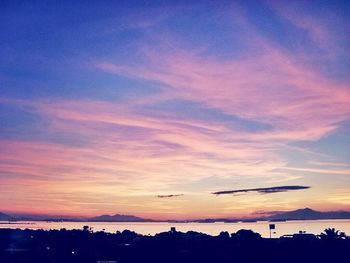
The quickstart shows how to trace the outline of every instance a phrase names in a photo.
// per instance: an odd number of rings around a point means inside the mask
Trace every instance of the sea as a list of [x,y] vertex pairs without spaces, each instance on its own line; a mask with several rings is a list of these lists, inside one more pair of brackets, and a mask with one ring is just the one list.
[[217,235],[222,231],[226,231],[230,233],[234,233],[241,229],[249,229],[260,234],[264,237],[269,237],[270,233],[269,224],[275,224],[275,229],[271,231],[271,236],[277,238],[284,235],[288,235],[305,231],[306,233],[319,234],[327,228],[334,228],[349,235],[350,235],[350,220],[305,220],[301,221],[294,221],[272,222],[265,221],[251,222],[242,222],[226,223],[222,222],[208,223],[185,223],[151,222],[80,222],[56,222],[34,221],[24,221],[16,222],[0,221],[0,228],[25,229],[42,229],[47,230],[56,229],[58,230],[64,228],[68,230],[75,229],[83,229],[83,226],[88,225],[94,232],[103,231],[113,233],[117,231],[130,230],[143,235],[154,235],[161,232],[169,231],[173,227],[182,232],[193,231],[205,233],[211,235]]

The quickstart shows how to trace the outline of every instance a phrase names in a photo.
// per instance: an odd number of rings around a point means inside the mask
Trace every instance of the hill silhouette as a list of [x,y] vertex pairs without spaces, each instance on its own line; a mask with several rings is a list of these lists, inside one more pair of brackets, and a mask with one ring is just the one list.
[[309,208],[305,208],[303,209],[299,209],[297,210],[280,213],[275,214],[266,218],[269,220],[309,220],[328,219],[350,219],[350,212],[344,211],[338,211],[322,212],[313,210]]
[[95,217],[89,218],[88,221],[92,221],[94,222],[98,221],[103,222],[140,222],[151,221],[151,220],[138,217],[131,215],[126,215],[116,214],[114,215],[103,215]]
[[0,221],[7,221],[15,219],[13,218],[15,217],[10,216],[10,215],[0,212]]
[[28,215],[24,216],[12,215],[0,212],[0,221],[74,221],[111,222],[191,222],[212,223],[217,221],[232,222],[237,222],[241,221],[248,222],[254,222],[260,220],[274,221],[297,220],[308,220],[331,219],[350,219],[350,212],[346,211],[334,211],[322,212],[307,208],[290,211],[269,213],[273,215],[256,217],[234,218],[212,218],[189,220],[161,220],[147,219],[131,215],[124,215],[120,214],[110,215],[104,215],[88,218],[77,218],[61,216],[33,215]]

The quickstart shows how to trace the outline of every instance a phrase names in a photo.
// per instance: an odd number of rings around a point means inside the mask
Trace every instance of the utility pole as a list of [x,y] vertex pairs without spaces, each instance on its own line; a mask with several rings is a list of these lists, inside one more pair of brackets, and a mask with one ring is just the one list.
[[275,227],[275,224],[269,224],[270,238],[271,239],[272,238],[272,234],[271,231],[275,229],[276,225]]

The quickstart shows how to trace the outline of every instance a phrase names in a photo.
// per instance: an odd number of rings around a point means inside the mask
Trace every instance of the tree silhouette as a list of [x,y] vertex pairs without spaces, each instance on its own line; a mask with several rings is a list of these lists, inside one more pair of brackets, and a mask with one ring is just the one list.
[[230,237],[229,233],[227,231],[223,231],[218,235],[218,239],[219,238],[223,240],[228,240]]
[[92,228],[87,225],[86,225],[84,226],[83,227],[83,231],[86,232],[92,232]]
[[242,229],[236,232],[237,233],[232,234],[232,237],[238,239],[238,240],[247,241],[252,241],[261,239],[261,235],[258,233],[256,233],[251,230]]
[[339,232],[339,230],[335,230],[335,228],[328,228],[324,230],[325,231],[320,234],[321,239],[328,240],[345,239],[346,237],[345,233],[343,232]]

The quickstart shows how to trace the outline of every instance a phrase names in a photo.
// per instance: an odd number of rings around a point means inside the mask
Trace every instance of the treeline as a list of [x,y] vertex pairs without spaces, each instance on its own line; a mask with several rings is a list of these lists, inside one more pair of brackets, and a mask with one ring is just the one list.
[[349,257],[350,245],[350,238],[332,229],[328,229],[320,236],[301,234],[275,239],[262,238],[259,234],[249,230],[241,230],[235,233],[222,232],[217,236],[212,236],[205,234],[191,231],[186,233],[178,232],[174,229],[168,232],[159,233],[154,236],[140,235],[134,232],[126,230],[122,232],[110,233],[102,232],[93,232],[87,225],[83,230],[52,230],[48,231],[38,230],[0,229],[0,262],[19,262],[23,263],[30,262],[88,262],[108,262],[123,263],[150,262],[154,263],[191,262],[205,263],[210,262],[267,262],[271,263],[278,262],[342,262]]

